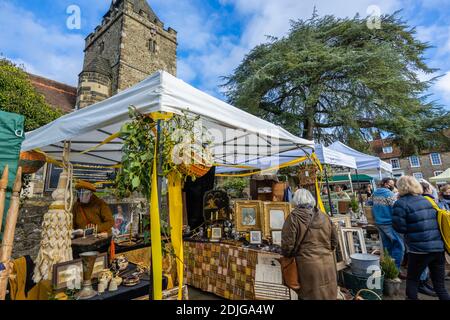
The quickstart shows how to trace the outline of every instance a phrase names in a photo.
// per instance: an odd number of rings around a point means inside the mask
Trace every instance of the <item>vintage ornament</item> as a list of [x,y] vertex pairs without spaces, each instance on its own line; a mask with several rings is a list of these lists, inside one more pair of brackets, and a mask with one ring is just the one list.
[[51,280],[53,268],[55,264],[66,262],[73,260],[71,240],[73,218],[71,213],[65,211],[65,198],[66,186],[68,182],[68,175],[66,169],[61,173],[57,189],[52,194],[54,201],[51,205],[49,210],[44,216],[42,227],[40,250],[37,256],[33,279],[37,283],[43,280]]

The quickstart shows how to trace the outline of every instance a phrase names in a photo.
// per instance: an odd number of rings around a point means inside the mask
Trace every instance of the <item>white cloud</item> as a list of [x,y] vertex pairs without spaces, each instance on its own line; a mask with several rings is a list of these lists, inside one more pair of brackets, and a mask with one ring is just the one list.
[[442,97],[446,100],[447,103],[450,103],[450,69],[446,74],[445,76],[441,77],[438,81],[435,86],[436,90],[441,93]]
[[28,72],[33,73],[72,85],[76,85],[77,81],[77,75],[81,70],[83,59],[84,40],[82,36],[75,34],[65,33],[52,26],[48,26],[41,22],[31,13],[0,0],[0,30],[4,30],[0,33],[0,50],[7,57],[19,63],[24,65]]

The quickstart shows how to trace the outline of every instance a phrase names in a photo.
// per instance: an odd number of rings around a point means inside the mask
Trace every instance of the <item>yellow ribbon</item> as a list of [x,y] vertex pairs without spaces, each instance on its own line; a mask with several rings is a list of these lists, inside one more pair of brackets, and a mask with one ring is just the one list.
[[153,271],[153,286],[154,300],[162,300],[162,257],[161,234],[159,206],[158,183],[158,178],[157,158],[158,154],[157,147],[158,133],[156,133],[155,146],[153,165],[150,206],[151,226],[152,267]]
[[80,154],[84,154],[95,150],[104,145],[116,139],[120,136],[120,132],[118,132],[111,135],[99,144],[95,146],[84,151],[80,152]]
[[169,211],[171,230],[171,238],[176,257],[178,281],[179,285],[178,300],[182,300],[183,298],[184,267],[183,238],[182,238],[183,216],[182,186],[182,179],[177,173],[171,172],[168,176]]
[[[321,189],[319,185],[319,181],[318,180],[316,176],[316,178],[315,185],[317,197],[317,205],[318,207],[322,212],[326,214],[326,212],[321,196]],[[313,161],[320,171],[321,173],[323,172],[323,168],[321,163],[320,162],[320,161],[315,153],[312,153],[311,157]]]

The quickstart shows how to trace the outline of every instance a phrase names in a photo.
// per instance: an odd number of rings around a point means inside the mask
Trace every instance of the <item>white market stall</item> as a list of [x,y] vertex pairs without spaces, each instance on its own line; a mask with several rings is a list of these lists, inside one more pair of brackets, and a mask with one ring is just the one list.
[[310,153],[314,150],[314,142],[297,137],[282,128],[230,105],[195,88],[181,80],[163,71],[159,71],[140,83],[104,101],[64,116],[49,124],[27,134],[22,147],[23,151],[40,149],[57,160],[62,160],[63,141],[71,141],[71,161],[80,163],[110,165],[121,163],[121,139],[117,138],[85,154],[79,153],[100,144],[106,139],[119,131],[122,125],[129,120],[128,108],[133,105],[140,113],[147,114],[158,112],[165,112],[179,114],[187,112],[201,117],[202,125],[208,129],[214,136],[213,152],[216,163],[230,165],[241,164],[258,157],[271,155],[295,149],[301,148]]
[[[209,130],[213,138],[211,149],[215,166],[228,166],[241,165],[255,159],[293,150],[302,149],[306,155],[314,152],[314,142],[296,137],[282,128],[236,108],[195,88],[163,71],[159,71],[140,83],[104,101],[64,116],[43,127],[28,133],[22,147],[22,151],[39,150],[53,160],[67,162],[65,149],[71,152],[69,161],[89,165],[116,166],[121,163],[123,142],[118,134],[123,124],[129,121],[129,107],[133,106],[142,114],[168,113],[177,114],[185,113],[200,116],[201,125]],[[158,300],[162,298],[161,287],[161,239],[160,234],[158,190],[156,180],[156,164],[153,165],[151,200],[151,237],[154,298]],[[183,274],[182,233],[182,210],[178,206],[175,222],[171,215],[172,233],[172,242],[175,233],[179,242],[175,248],[179,273]],[[48,271],[52,264],[65,262],[52,257],[53,261],[44,266],[44,276]],[[38,258],[37,265],[42,265],[42,259],[48,259],[48,252],[40,255],[47,258]],[[52,220],[51,209],[45,219]],[[179,281],[180,285],[179,298],[182,294],[181,286],[183,282]],[[60,220],[67,224],[68,216]],[[181,200],[181,188],[178,195]]]
[[357,166],[357,170],[361,173],[365,173],[369,174],[375,170],[376,170],[379,179],[382,180],[382,173],[386,172],[391,175],[393,170],[392,169],[392,165],[387,163],[383,161],[378,157],[368,155],[353,149],[344,144],[340,142],[336,142],[331,145],[328,148],[345,154],[354,157],[356,161]]
[[450,168],[446,170],[446,171],[439,175],[435,177],[433,177],[429,179],[431,182],[438,183],[449,183],[450,181]]
[[[356,159],[353,157],[326,147],[320,144],[315,144],[315,153],[321,164],[323,164],[351,169],[357,169]],[[275,168],[286,163],[288,163],[294,159],[306,156],[305,152],[298,148],[297,150],[287,151],[274,156],[257,159],[246,163],[248,166],[262,169]],[[216,170],[220,173],[232,173],[244,171],[245,169],[221,167]],[[328,200],[330,208],[332,207],[332,203],[330,193],[328,174],[326,168],[324,170],[328,195]]]

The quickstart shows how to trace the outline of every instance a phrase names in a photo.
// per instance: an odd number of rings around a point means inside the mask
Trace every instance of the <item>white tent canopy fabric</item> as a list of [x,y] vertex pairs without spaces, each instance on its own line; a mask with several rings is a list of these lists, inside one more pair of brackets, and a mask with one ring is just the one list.
[[429,180],[432,182],[439,183],[443,183],[450,182],[450,168],[446,170],[446,171],[439,175],[435,177],[430,178]]
[[241,164],[263,156],[269,156],[301,147],[310,152],[314,150],[314,142],[296,137],[284,129],[230,105],[195,88],[164,71],[159,71],[153,75],[136,85],[106,100],[64,116],[47,125],[26,134],[26,138],[22,146],[23,151],[40,149],[56,160],[62,159],[63,141],[71,141],[71,161],[84,164],[113,165],[120,163],[122,155],[122,140],[118,138],[92,151],[83,154],[79,153],[96,146],[113,134],[119,132],[123,124],[129,120],[128,108],[133,105],[140,113],[166,112],[178,114],[186,113],[200,116],[201,125],[207,129],[213,138],[213,145],[212,150],[215,162],[220,164],[233,165]]
[[[357,167],[355,158],[334,150],[328,148],[319,144],[315,144],[315,152],[319,161],[323,164],[348,168],[352,169],[356,169]],[[274,167],[280,164],[286,163],[298,158],[306,156],[305,151],[298,149],[281,153],[280,154],[251,161],[244,164],[246,165],[260,169],[266,169]],[[218,173],[229,173],[243,171],[247,169],[229,168],[222,168],[224,167],[216,169]]]
[[392,174],[392,165],[387,163],[383,161],[379,158],[374,156],[368,155],[353,149],[340,142],[336,142],[327,148],[346,154],[355,158],[358,170],[369,170],[367,171],[373,170],[384,171]]

